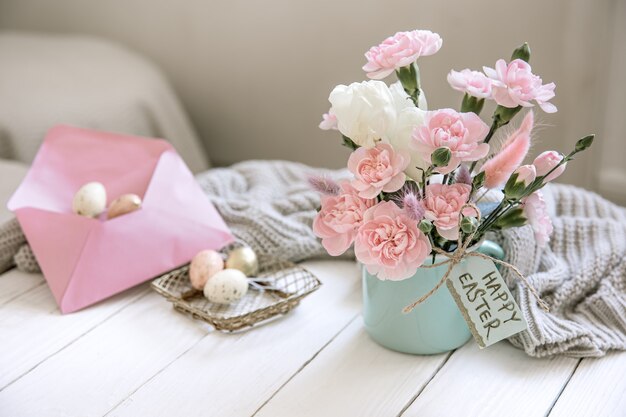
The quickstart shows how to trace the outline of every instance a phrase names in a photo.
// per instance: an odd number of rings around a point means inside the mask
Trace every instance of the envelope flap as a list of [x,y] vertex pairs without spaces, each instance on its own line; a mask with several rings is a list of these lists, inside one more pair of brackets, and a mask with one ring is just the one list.
[[93,219],[79,216],[60,214],[32,208],[24,208],[16,211],[16,216],[33,251],[55,298],[59,304],[65,291],[69,284],[74,270],[84,249],[93,228],[98,226],[99,222]]
[[173,151],[167,151],[162,154],[144,198],[144,207],[158,210],[183,219],[191,220],[220,231],[225,236],[232,238],[230,230],[179,155]]
[[8,208],[13,211],[23,207],[31,207],[61,213],[70,213],[74,194],[84,184],[91,181],[98,181],[104,184],[110,200],[124,193],[133,193],[143,196],[162,153],[173,148],[167,141],[84,129],[68,126],[56,126],[49,131],[25,179],[9,201]]

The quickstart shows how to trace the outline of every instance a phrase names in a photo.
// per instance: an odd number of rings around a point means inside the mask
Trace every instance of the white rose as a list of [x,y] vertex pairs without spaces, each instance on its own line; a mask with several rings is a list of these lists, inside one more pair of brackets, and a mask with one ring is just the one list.
[[[397,114],[395,122],[387,132],[385,136],[385,141],[391,144],[395,150],[403,150],[409,153],[411,157],[411,161],[408,167],[405,171],[406,175],[417,181],[421,181],[421,172],[418,168],[426,169],[428,164],[424,160],[421,154],[411,149],[410,145],[412,133],[415,128],[423,125],[426,113],[426,111],[416,107],[410,98],[403,89],[400,83],[398,82],[391,85],[390,89],[393,96]],[[420,98],[420,108],[422,104],[422,96],[425,104],[425,96],[422,91]]]
[[394,99],[388,87],[384,82],[372,80],[359,83],[353,83],[348,86],[339,85],[334,88],[329,97],[330,102],[332,106],[330,111],[336,116],[338,129],[341,133],[354,141],[358,145],[369,148],[375,146],[376,141],[384,138],[388,130],[392,129],[396,118],[396,111]]

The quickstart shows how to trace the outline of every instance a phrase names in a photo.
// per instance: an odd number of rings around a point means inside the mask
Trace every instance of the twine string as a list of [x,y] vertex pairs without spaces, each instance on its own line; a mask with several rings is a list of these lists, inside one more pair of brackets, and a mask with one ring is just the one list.
[[[515,274],[516,278],[520,279],[529,290],[544,311],[549,312],[549,307],[541,298],[538,292],[523,275],[518,268],[511,264],[506,262],[478,252],[468,252],[467,249],[473,240],[477,230],[476,228],[472,233],[468,234],[465,240],[463,240],[460,230],[456,250],[452,252],[447,252],[439,248],[434,247],[432,251],[447,258],[446,260],[428,265],[424,265],[420,267],[427,269],[447,265],[446,272],[437,284],[431,290],[415,301],[403,309],[403,313],[409,313],[435,293],[447,280],[454,267],[462,261],[466,257],[477,257],[490,260],[497,264],[502,265],[510,269]],[[477,222],[480,223],[481,217],[480,211],[476,205],[472,203],[466,203],[461,208],[459,218],[459,226],[462,219],[462,214],[465,208],[472,208],[476,214]]]

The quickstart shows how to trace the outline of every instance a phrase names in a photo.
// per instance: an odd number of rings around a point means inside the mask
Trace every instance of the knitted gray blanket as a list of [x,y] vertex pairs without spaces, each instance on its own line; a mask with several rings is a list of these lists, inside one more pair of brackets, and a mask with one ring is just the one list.
[[[506,251],[506,261],[519,267],[550,307],[550,314],[543,311],[526,288],[505,269],[503,273],[514,293],[529,325],[529,329],[510,338],[510,342],[531,356],[540,357],[562,354],[579,357],[600,356],[613,349],[626,350],[626,209],[617,206],[590,192],[572,186],[552,185],[544,188],[555,230],[548,248],[539,250],[529,227],[508,230],[494,237]],[[323,173],[337,178],[347,176],[346,171],[331,171],[314,169],[297,163],[278,161],[249,161],[227,168],[211,169],[196,178],[238,239],[250,245],[257,253],[297,261],[328,256],[310,228],[319,203],[319,195],[308,186],[307,175]],[[11,221],[0,227],[0,272],[14,264],[22,269],[32,271],[38,268],[16,221]]]

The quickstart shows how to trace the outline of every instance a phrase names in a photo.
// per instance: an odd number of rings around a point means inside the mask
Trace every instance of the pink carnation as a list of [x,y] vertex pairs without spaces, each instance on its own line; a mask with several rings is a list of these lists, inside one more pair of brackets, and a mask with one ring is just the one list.
[[337,256],[345,252],[353,242],[357,232],[358,227],[361,225],[365,211],[376,204],[376,201],[372,199],[364,199],[358,196],[357,191],[346,181],[341,184],[341,194],[337,195],[323,195],[321,198],[321,208],[313,222],[313,230],[316,235],[322,239],[322,244],[331,256]]
[[389,37],[381,44],[377,46],[373,46],[365,55],[368,61],[366,65],[363,66],[363,70],[367,72],[367,76],[372,79],[383,79],[399,68],[408,66],[414,62],[421,56],[427,56],[435,54],[442,46],[442,38],[437,34],[427,30],[413,30],[415,31],[399,32],[393,36]]
[[[535,158],[533,164],[535,167],[537,176],[544,176],[560,163],[563,158],[561,154],[555,151],[545,151]],[[557,178],[565,171],[567,163],[563,163],[565,164],[561,165],[553,171],[545,178],[543,180],[544,183],[547,183]]]
[[338,123],[337,118],[334,114],[329,111],[328,113],[324,113],[322,116],[322,120],[319,125],[319,128],[323,130],[338,130]]
[[447,79],[448,82],[453,89],[463,92],[471,96],[479,98],[491,98],[492,92],[492,81],[482,72],[465,69],[459,72],[453,70],[448,74]]
[[393,192],[398,190],[404,185],[405,179],[404,171],[407,167],[410,161],[410,157],[406,154],[402,152],[395,152],[391,145],[383,143],[379,143],[373,148],[369,148],[361,147],[355,150],[350,156],[348,162],[348,168],[355,178],[352,183],[355,189],[358,190],[360,196],[364,198],[375,198],[381,191],[388,192]]
[[451,240],[457,240],[459,236],[459,224],[461,208],[468,202],[471,190],[471,186],[457,183],[452,185],[436,184],[431,184],[426,187],[426,196],[422,203],[425,209],[425,218],[433,222],[439,234],[446,239]]
[[516,59],[507,64],[505,60],[501,59],[496,62],[495,69],[487,67],[483,67],[485,74],[492,79],[492,87],[493,97],[499,105],[509,108],[514,108],[518,106],[531,107],[534,105],[530,102],[533,100],[547,113],[553,113],[557,111],[557,107],[547,101],[555,97],[554,89],[557,86],[553,83],[543,85],[540,77],[532,73],[530,64],[520,59]]
[[401,280],[411,277],[429,255],[432,249],[428,238],[418,229],[417,222],[408,217],[395,203],[388,201],[379,204],[367,210],[364,217],[363,223],[359,230],[355,240],[355,252],[357,259],[365,265],[371,274],[376,274],[380,280]]
[[445,174],[452,172],[462,161],[476,161],[486,156],[489,150],[489,145],[483,142],[489,130],[488,126],[474,113],[459,113],[451,109],[442,109],[429,112],[423,125],[414,129],[411,144],[413,149],[420,153],[427,163],[432,163],[431,154],[440,147],[448,147],[451,151],[451,158],[447,166],[435,169],[440,173]]
[[553,226],[550,218],[548,214],[546,204],[541,191],[536,191],[524,199],[523,206],[524,214],[533,230],[537,244],[541,247],[545,247],[548,242],[553,231]]

